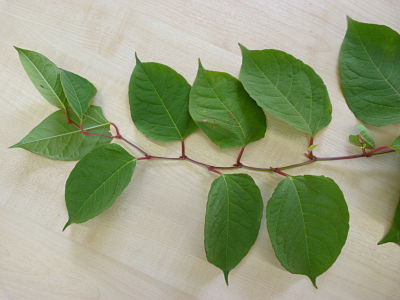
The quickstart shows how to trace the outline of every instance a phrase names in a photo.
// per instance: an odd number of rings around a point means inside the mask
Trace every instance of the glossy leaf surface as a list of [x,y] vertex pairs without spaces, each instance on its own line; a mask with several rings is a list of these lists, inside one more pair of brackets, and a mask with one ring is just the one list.
[[240,79],[244,87],[249,94],[257,103],[261,107],[276,117],[286,122],[290,125],[301,131],[314,135],[321,129],[328,125],[331,120],[331,105],[326,87],[322,80],[315,72],[312,68],[294,57],[282,51],[270,49],[266,50],[250,50],[241,45],[242,55],[243,59],[240,74]]
[[[71,124],[67,124],[65,113],[62,109],[53,113],[45,119],[38,125],[26,136],[19,142],[11,147],[14,148],[22,148],[39,155],[56,160],[78,160],[97,146],[109,143],[112,139],[104,137],[92,136],[83,135],[80,130]],[[95,106],[91,106],[83,122],[83,128],[87,131],[93,133],[106,135],[110,135],[110,129],[109,122],[105,119],[100,107]],[[73,115],[70,116],[74,119]]]
[[263,201],[259,190],[253,179],[249,175],[243,174],[229,174],[218,177],[212,184],[209,192],[205,220],[205,249],[208,261],[222,270],[224,274],[227,285],[228,283],[228,274],[242,259],[247,253],[256,240],[260,225],[263,207]]
[[358,119],[368,124],[379,126],[400,122],[400,35],[396,32],[388,27],[381,25],[362,23],[348,17],[348,26],[346,34],[342,44],[339,60],[339,68],[341,87],[349,107]]
[[197,125],[214,143],[223,148],[236,147],[244,146],[265,136],[266,128],[266,119],[263,111],[250,97],[244,89],[240,81],[227,73],[205,70],[199,61],[198,72],[190,94],[190,113]]
[[136,65],[131,76],[129,87],[129,100],[132,119],[138,129],[146,136],[157,141],[166,142],[182,140],[188,135],[196,129],[195,125],[189,114],[189,98],[190,86],[182,76],[168,66],[162,64],[151,62],[142,63],[136,56]]
[[71,72],[65,70],[61,70],[60,77],[65,96],[69,105],[78,117],[80,121],[83,120],[84,116],[89,108],[90,102],[95,96],[97,91],[94,85],[84,78]]
[[54,106],[64,109],[66,101],[61,84],[60,77],[60,70],[53,62],[43,55],[37,52],[15,47],[18,52],[20,60],[27,74],[36,88],[45,99]]
[[292,273],[307,275],[316,287],[316,277],[324,272],[334,263],[346,241],[349,228],[349,215],[347,206],[342,192],[332,179],[322,176],[314,176],[307,175],[288,177],[279,183],[267,205],[266,214],[268,232],[276,255],[283,267]]
[[100,214],[111,206],[129,183],[131,179],[136,163],[136,159],[123,148],[116,144],[107,144],[99,147],[90,152],[80,160],[72,171],[66,183],[65,192],[65,198],[68,211],[69,219],[64,228],[64,229],[73,223],[82,223]]

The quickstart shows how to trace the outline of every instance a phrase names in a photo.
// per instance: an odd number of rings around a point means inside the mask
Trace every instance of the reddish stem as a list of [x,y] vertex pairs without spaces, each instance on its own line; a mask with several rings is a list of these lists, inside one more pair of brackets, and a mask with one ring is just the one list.
[[283,176],[288,177],[290,176],[286,173],[282,171],[278,168],[273,168],[272,171]]
[[[67,123],[71,124],[80,130],[85,135],[90,135],[111,138],[121,139],[144,155],[145,156],[137,158],[137,160],[148,160],[152,159],[173,160],[184,160],[196,165],[204,167],[211,172],[221,175],[222,173],[217,170],[230,170],[242,168],[256,171],[273,172],[285,176],[291,176],[281,170],[300,167],[319,161],[328,161],[352,159],[364,157],[368,157],[394,152],[394,150],[387,146],[381,146],[371,150],[358,154],[344,156],[328,157],[315,157],[310,150],[306,155],[309,159],[306,161],[280,167],[272,167],[266,168],[249,166],[241,163],[241,160],[245,147],[241,148],[235,164],[232,166],[216,166],[201,162],[191,158],[186,155],[184,141],[181,141],[181,156],[177,157],[172,157],[152,156],[142,149],[121,135],[118,127],[113,123],[109,123],[116,131],[116,135],[105,135],[87,132],[87,131],[83,129],[82,125],[79,125],[70,119],[67,110],[66,113]],[[309,145],[313,145],[313,137],[310,137]]]
[[144,155],[146,156],[144,157],[152,157],[149,154],[139,147],[125,138],[126,137],[120,136],[119,139],[123,140],[123,141],[131,146]]
[[376,155],[394,152],[394,150],[387,146],[383,146],[358,154],[349,155],[345,156],[329,157],[320,157],[316,158],[316,160],[321,161],[325,161],[342,160],[358,158],[365,157],[370,157]]
[[67,109],[65,109],[65,113],[67,122],[68,124],[75,123],[70,119],[69,114]]
[[117,138],[122,138],[122,134],[121,136],[119,129],[116,125],[115,123],[110,122],[110,126],[111,124],[114,128],[116,132],[115,138],[116,137]]
[[375,153],[377,153],[381,151],[392,150],[394,150],[387,146],[380,146],[365,153],[365,156],[368,157],[372,156]]
[[314,137],[312,136],[310,136],[309,141],[309,147],[313,145],[314,141]]
[[239,167],[242,166],[241,159],[243,155],[245,148],[245,146],[243,146],[240,150],[240,151],[237,157],[236,162],[234,165],[235,167]]
[[183,139],[181,142],[181,158],[184,159],[186,158],[185,149],[185,144]]
[[127,143],[147,157],[151,156],[139,147],[131,142],[121,135],[119,129],[115,123],[110,122],[110,125],[115,129],[116,133],[115,135],[106,135],[93,133],[89,132],[84,129],[83,130],[82,124],[78,125],[77,123],[70,119],[69,114],[67,110],[65,110],[66,117],[68,125],[69,124],[71,124],[77,128],[83,133],[81,134],[95,136],[109,138],[113,139],[114,138],[120,139]]
[[215,169],[211,167],[210,167],[207,169],[211,172],[215,173],[219,175],[222,175],[222,173]]
[[[308,151],[306,156],[311,160],[315,157],[312,150],[310,150]],[[314,142],[314,138],[315,137],[311,136],[310,135],[308,148],[312,146],[313,146]]]

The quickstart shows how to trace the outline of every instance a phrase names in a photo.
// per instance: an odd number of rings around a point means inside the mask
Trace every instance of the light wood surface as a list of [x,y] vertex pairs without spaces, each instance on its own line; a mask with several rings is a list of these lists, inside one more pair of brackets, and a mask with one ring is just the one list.
[[[177,143],[162,144],[150,141],[135,129],[130,118],[127,93],[129,78],[134,65],[134,51],[138,52],[143,61],[155,61],[170,65],[192,82],[195,76],[199,56],[206,68],[225,71],[237,76],[241,62],[238,41],[251,49],[277,48],[288,52],[315,68],[327,85],[333,106],[333,119],[329,127],[316,136],[316,155],[327,156],[355,153],[358,149],[348,144],[347,139],[357,121],[347,107],[338,85],[337,66],[339,48],[346,30],[346,14],[359,21],[385,24],[400,32],[400,1],[352,1],[284,1],[262,0],[186,1],[117,0],[89,1],[84,0],[52,1],[0,0],[0,99],[1,166],[0,213],[0,299],[292,299],[400,299],[400,247],[393,244],[376,245],[390,224],[399,195],[399,157],[393,154],[358,160],[319,163],[290,171],[290,174],[313,174],[330,176],[341,186],[348,203],[351,217],[349,237],[340,257],[330,270],[318,278],[319,289],[314,289],[306,277],[286,272],[274,256],[263,220],[258,239],[248,255],[230,275],[230,286],[226,288],[221,271],[207,262],[203,248],[203,229],[205,206],[209,185],[216,176],[201,168],[182,162],[151,161],[138,163],[132,182],[112,208],[92,221],[61,231],[67,217],[64,201],[64,183],[75,162],[52,161],[19,149],[7,149],[55,109],[42,99],[24,72],[13,45],[42,52],[59,65],[91,80],[99,90],[95,103],[102,106],[108,119],[117,123],[124,134],[154,154],[175,156],[180,149]],[[269,115],[269,127],[266,138],[250,145],[243,156],[246,163],[263,166],[275,166],[302,161],[307,137]],[[212,163],[231,164],[239,149],[221,150],[211,144],[202,133],[196,132],[187,139],[188,153],[194,157]],[[251,172],[260,187],[266,203],[281,176]],[[399,124],[371,129],[380,145],[388,144],[399,132]]]

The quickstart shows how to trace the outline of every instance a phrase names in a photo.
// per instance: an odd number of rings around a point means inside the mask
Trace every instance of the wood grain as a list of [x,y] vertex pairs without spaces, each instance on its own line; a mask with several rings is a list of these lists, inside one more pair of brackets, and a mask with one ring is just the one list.
[[[43,100],[30,82],[18,60],[13,45],[38,51],[46,55],[59,65],[91,80],[99,90],[96,104],[103,106],[106,117],[118,124],[123,133],[149,151],[159,155],[175,155],[180,150],[177,143],[160,144],[150,141],[137,131],[130,120],[127,97],[129,77],[134,65],[134,51],[138,52],[143,61],[155,61],[170,65],[192,82],[196,73],[197,60],[200,56],[205,68],[225,71],[237,76],[241,62],[238,41],[251,49],[275,48],[287,51],[312,66],[327,84],[333,106],[333,120],[329,127],[318,135],[316,154],[322,156],[354,153],[358,149],[348,144],[347,139],[357,121],[347,107],[339,88],[337,74],[338,51],[346,29],[346,14],[359,21],[385,24],[400,32],[400,1],[344,0],[315,1],[229,0],[214,1],[84,0],[53,1],[47,0],[0,0],[0,88],[1,92],[0,131],[1,182],[0,197],[0,299],[368,299],[399,299],[400,269],[400,248],[394,244],[376,245],[390,224],[399,194],[399,156],[392,155],[349,161],[319,163],[293,170],[289,174],[322,174],[333,178],[342,188],[350,209],[350,234],[342,254],[332,268],[318,279],[319,289],[314,289],[307,278],[285,272],[274,256],[263,220],[258,240],[248,255],[230,275],[230,287],[225,287],[222,272],[206,262],[203,246],[203,231],[205,204],[209,186],[215,176],[198,167],[180,162],[149,161],[138,164],[133,181],[114,206],[96,219],[61,232],[67,216],[64,200],[64,183],[75,163],[52,161],[19,149],[7,149],[55,109]],[[301,161],[307,137],[270,116],[267,138],[250,145],[242,158],[246,163],[264,166],[274,166]],[[221,150],[209,142],[203,134],[197,132],[187,139],[187,152],[194,157],[212,163],[231,164],[239,149]],[[277,175],[251,172],[262,191],[265,203],[281,178]],[[397,125],[371,129],[377,138],[377,144],[387,144],[400,132]]]

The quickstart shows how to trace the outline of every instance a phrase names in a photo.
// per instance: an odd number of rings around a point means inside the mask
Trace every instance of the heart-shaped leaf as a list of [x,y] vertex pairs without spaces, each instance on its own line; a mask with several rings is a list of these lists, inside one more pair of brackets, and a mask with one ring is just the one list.
[[243,58],[240,74],[240,79],[244,87],[249,94],[257,103],[261,107],[278,118],[286,122],[290,125],[301,131],[314,135],[321,129],[328,125],[331,120],[331,106],[327,90],[321,78],[316,74],[312,68],[294,57],[282,51],[270,49],[266,50],[249,50],[240,44]]
[[[53,113],[44,120],[38,125],[25,137],[19,142],[10,148],[22,148],[34,153],[51,159],[68,161],[73,160],[78,160],[97,146],[109,143],[112,139],[105,137],[83,135],[79,129],[66,122],[66,116],[64,110],[60,110]],[[98,134],[109,135],[110,131],[109,122],[105,119],[100,107],[95,106],[91,106],[83,122],[83,129],[89,132]],[[73,114],[69,114],[73,120],[76,118]]]
[[249,175],[243,174],[229,174],[218,177],[212,184],[209,192],[205,220],[205,249],[208,261],[219,268],[223,271],[226,283],[228,284],[228,274],[242,259],[246,255],[257,238],[261,220],[263,207],[263,201],[259,190],[253,179]]
[[109,144],[98,147],[81,159],[73,169],[66,183],[65,194],[66,205],[68,210],[69,219],[63,230],[73,223],[82,223],[100,214],[111,206],[129,183],[131,179],[136,163],[136,159],[123,148],[116,144]]
[[20,60],[26,72],[36,88],[49,103],[60,108],[65,109],[66,105],[65,106],[66,101],[61,84],[60,77],[60,70],[55,64],[46,57],[41,54],[36,52],[15,47],[18,52]]
[[400,35],[388,27],[380,25],[370,24],[358,22],[348,17],[348,25],[347,32],[340,51],[339,64],[339,69],[341,85],[342,90],[348,105],[357,118],[368,124],[379,126],[400,122]]
[[94,85],[84,78],[71,72],[65,70],[61,70],[60,77],[65,96],[67,100],[69,105],[78,117],[81,123],[90,105],[90,101],[95,97],[97,91]]
[[129,100],[132,119],[138,129],[146,136],[157,141],[166,142],[182,140],[196,129],[195,125],[189,114],[189,109],[188,111],[190,86],[182,76],[166,65],[151,62],[143,63],[136,57],[136,65],[131,76],[129,87]]
[[197,125],[214,143],[223,148],[244,146],[251,142],[255,141],[264,137],[266,129],[266,119],[264,113],[250,97],[244,89],[240,81],[227,73],[205,70],[199,61],[198,73],[190,93],[190,103],[189,107],[191,116]]
[[293,274],[303,274],[309,277],[312,282],[316,287],[316,278],[325,271],[334,263],[346,241],[349,227],[349,212],[343,194],[340,189],[332,179],[322,176],[314,176],[306,175],[289,177],[279,183],[267,205],[266,214],[268,232],[276,255],[283,267]]
[[397,207],[392,225],[389,231],[378,244],[384,244],[390,242],[396,243],[396,244],[400,245],[400,201]]

